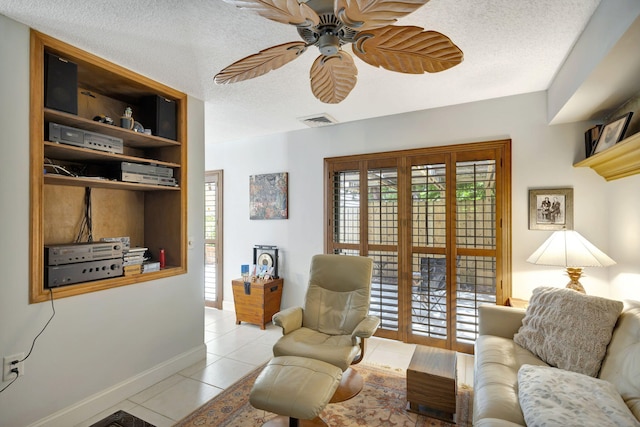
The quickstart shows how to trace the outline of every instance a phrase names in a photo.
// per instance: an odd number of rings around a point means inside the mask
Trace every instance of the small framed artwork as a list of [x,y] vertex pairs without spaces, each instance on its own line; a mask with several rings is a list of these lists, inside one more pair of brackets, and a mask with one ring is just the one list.
[[529,230],[560,230],[565,229],[569,230],[573,229],[573,188],[559,188],[555,189],[529,189]]
[[593,154],[596,154],[605,150],[613,146],[623,138],[630,120],[634,112],[630,112],[622,116],[618,117],[605,125],[600,133],[598,140],[593,150]]
[[257,175],[250,176],[250,220],[273,219],[288,219],[288,173],[277,173]]

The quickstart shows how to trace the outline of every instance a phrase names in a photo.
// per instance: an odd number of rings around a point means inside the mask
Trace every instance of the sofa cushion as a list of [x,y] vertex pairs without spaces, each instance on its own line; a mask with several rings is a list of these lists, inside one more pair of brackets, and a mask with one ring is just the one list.
[[519,400],[527,426],[567,426],[571,425],[587,427],[622,426],[640,426],[640,422],[635,418],[620,396],[615,387],[609,382],[581,374],[550,367],[527,365],[523,365],[518,373]]
[[598,373],[615,325],[623,307],[623,302],[583,294],[570,289],[539,287],[534,290],[521,327],[514,337],[515,342],[535,354],[549,365],[595,377]]
[[640,419],[640,302],[634,301],[625,301],[626,307],[620,316],[607,350],[607,354],[603,362],[599,377],[614,384],[621,396],[636,418]]
[[[487,419],[498,419],[521,426],[525,425],[518,399],[517,376],[520,366],[524,364],[535,364],[546,365],[529,351],[514,343],[512,339],[488,335],[481,335],[476,339],[474,361],[474,392],[473,425],[480,425],[481,421]],[[494,425],[492,422],[487,425]]]

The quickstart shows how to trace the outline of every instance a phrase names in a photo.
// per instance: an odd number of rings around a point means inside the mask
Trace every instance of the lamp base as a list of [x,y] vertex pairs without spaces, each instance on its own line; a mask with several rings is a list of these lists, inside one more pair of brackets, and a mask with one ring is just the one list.
[[566,288],[575,290],[581,293],[586,294],[585,290],[579,281],[582,274],[582,268],[578,267],[575,268],[571,267],[566,267],[567,273],[571,280],[566,286]]

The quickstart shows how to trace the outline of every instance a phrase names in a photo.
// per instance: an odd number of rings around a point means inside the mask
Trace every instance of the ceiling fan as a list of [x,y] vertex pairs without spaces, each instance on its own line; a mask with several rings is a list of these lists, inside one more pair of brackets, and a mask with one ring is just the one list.
[[309,46],[318,46],[320,55],[313,64],[310,72],[311,88],[314,96],[324,103],[336,104],[344,100],[355,86],[357,79],[357,70],[352,56],[342,49],[343,44],[351,43],[353,53],[366,63],[392,71],[413,74],[432,73],[446,70],[462,62],[463,53],[449,38],[440,33],[413,26],[393,26],[397,19],[415,11],[430,0],[307,0],[224,0],[240,8],[251,10],[270,20],[296,26],[299,34],[304,41],[295,41],[271,47],[237,61],[219,72],[214,78],[216,84],[228,84],[255,78],[285,65],[304,53]]

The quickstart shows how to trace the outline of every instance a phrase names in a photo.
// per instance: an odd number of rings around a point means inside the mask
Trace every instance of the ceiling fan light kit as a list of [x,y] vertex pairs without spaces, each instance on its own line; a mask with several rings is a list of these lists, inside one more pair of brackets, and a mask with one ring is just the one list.
[[224,0],[240,8],[251,10],[263,17],[280,23],[294,25],[303,41],[291,42],[271,47],[237,61],[219,72],[214,78],[216,84],[225,84],[238,82],[261,76],[294,60],[312,46],[317,46],[321,54],[313,63],[310,73],[311,90],[315,97],[324,103],[337,104],[347,97],[357,82],[357,69],[351,55],[341,48],[346,44],[352,44],[353,54],[370,65],[392,71],[410,74],[434,73],[446,70],[462,62],[464,54],[447,36],[434,31],[427,31],[417,26],[394,26],[397,19],[411,13],[430,0],[311,0],[301,3],[297,0]]

